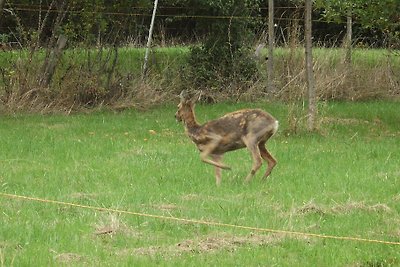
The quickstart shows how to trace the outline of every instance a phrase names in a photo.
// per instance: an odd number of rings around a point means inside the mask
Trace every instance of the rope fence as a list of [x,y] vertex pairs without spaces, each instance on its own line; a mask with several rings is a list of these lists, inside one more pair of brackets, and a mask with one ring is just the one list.
[[329,235],[285,230],[273,229],[239,225],[224,223],[206,221],[194,219],[190,219],[159,215],[149,214],[108,208],[85,205],[67,202],[31,197],[5,193],[0,193],[0,196],[11,199],[15,199],[45,203],[48,203],[58,205],[67,206],[84,209],[123,214],[149,218],[179,222],[184,223],[197,224],[220,227],[255,231],[260,232],[266,232],[280,234],[292,235],[324,239],[340,240],[349,241],[390,245],[400,246],[400,242],[364,238],[360,237],[342,236]]

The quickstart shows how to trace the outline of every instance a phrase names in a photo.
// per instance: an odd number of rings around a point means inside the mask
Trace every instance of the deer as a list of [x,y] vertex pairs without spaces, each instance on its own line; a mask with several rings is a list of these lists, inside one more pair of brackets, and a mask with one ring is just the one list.
[[277,120],[267,112],[260,109],[243,109],[228,113],[221,117],[201,124],[198,123],[195,114],[194,109],[196,101],[200,98],[202,91],[197,92],[191,97],[188,91],[184,90],[180,94],[180,101],[175,117],[178,122],[183,122],[186,134],[193,142],[197,147],[200,152],[200,157],[203,162],[215,166],[215,171],[216,185],[220,187],[221,181],[221,169],[231,170],[231,168],[222,163],[224,153],[235,150],[245,148],[249,150],[252,157],[253,163],[250,173],[245,178],[246,183],[250,182],[253,177],[262,165],[262,160],[267,161],[267,168],[264,175],[264,179],[270,175],[278,161],[270,154],[265,145],[268,140],[277,132],[279,124]]

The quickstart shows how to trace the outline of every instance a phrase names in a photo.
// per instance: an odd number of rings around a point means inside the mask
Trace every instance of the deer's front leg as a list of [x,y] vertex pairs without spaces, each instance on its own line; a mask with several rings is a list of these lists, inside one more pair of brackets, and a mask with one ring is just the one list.
[[222,137],[218,135],[209,135],[211,136],[207,136],[210,140],[208,143],[202,146],[202,151],[200,154],[201,160],[206,163],[213,165],[220,168],[230,170],[231,168],[219,162],[217,162],[214,160],[209,159],[210,154],[217,148],[220,143],[222,139]]
[[[218,186],[220,186],[221,182],[221,168],[216,166],[215,167],[216,184]],[[222,155],[220,155],[212,154],[211,156],[214,161],[215,162],[219,164],[220,164],[222,159]]]

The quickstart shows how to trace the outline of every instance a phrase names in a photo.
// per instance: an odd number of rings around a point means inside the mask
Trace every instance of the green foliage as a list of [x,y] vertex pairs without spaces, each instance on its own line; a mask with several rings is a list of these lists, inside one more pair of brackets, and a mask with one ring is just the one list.
[[126,42],[125,34],[134,32],[141,35],[147,29],[142,29],[140,25],[138,16],[123,16],[119,13],[130,11],[135,12],[135,9],[142,10],[138,13],[147,13],[152,6],[151,2],[142,0],[129,0],[115,1],[93,0],[74,0],[68,2],[68,7],[70,12],[67,13],[67,23],[64,24],[63,29],[70,38],[71,42],[88,46],[98,45],[103,43],[112,44],[119,42]]
[[335,21],[343,21],[349,9],[350,9],[357,23],[359,23],[366,28],[373,28],[381,30],[385,32],[399,30],[400,24],[399,13],[400,15],[400,5],[398,0],[372,0],[368,1],[360,0],[316,0],[317,7],[324,8],[323,14],[325,18]]
[[255,60],[250,55],[250,50],[243,48],[231,53],[230,47],[223,45],[219,46],[216,44],[212,48],[207,46],[195,47],[191,48],[188,67],[189,71],[188,77],[193,86],[197,88],[216,88],[219,90],[223,90],[230,85],[242,87],[246,81],[249,82],[254,79],[257,72]]
[[[46,43],[51,35],[55,24],[54,21],[64,1],[68,10],[61,26],[61,31],[69,37],[68,46],[75,46],[80,44],[93,46],[98,44],[133,43],[143,44],[147,36],[153,1],[143,0],[126,0],[116,1],[94,0],[73,0],[69,1],[55,0],[42,1],[24,0],[7,1],[6,7],[9,12],[4,12],[0,22],[1,34],[10,35],[6,42],[19,43],[26,48],[31,38],[35,44],[39,37],[42,46]],[[154,35],[156,40],[159,38],[172,37],[185,42],[210,34],[215,24],[225,25],[221,35],[227,36],[228,30],[227,26],[231,16],[240,18],[231,20],[234,24],[243,23],[247,29],[253,29],[253,34],[261,28],[255,28],[254,25],[262,25],[258,19],[261,15],[265,22],[266,12],[259,7],[267,7],[265,0],[247,0],[243,1],[233,0],[167,0],[161,1],[158,9]],[[398,35],[400,6],[398,0],[374,0],[370,1],[358,0],[316,0],[316,6],[321,7],[326,18],[336,21],[342,21],[348,7],[353,7],[355,20],[363,28],[373,28],[379,31],[384,31],[394,36]],[[305,0],[288,0],[286,1],[276,1],[280,8],[275,12],[278,17],[293,12],[293,5],[301,7]],[[317,37],[319,32],[323,33],[327,25],[313,27]],[[52,11],[46,16],[48,7],[53,1]],[[279,21],[280,27],[285,27],[285,21]],[[340,29],[340,25],[335,25],[338,36]],[[214,19],[213,16],[221,16],[224,18]],[[236,26],[232,25],[232,33]],[[248,19],[249,15],[253,19]]]
[[[137,38],[147,31],[148,24],[146,19],[148,14],[152,7],[152,2],[143,0],[127,0],[115,1],[93,0],[74,0],[68,1],[58,0],[44,1],[17,0],[13,1],[7,1],[10,12],[5,12],[5,15],[0,22],[3,29],[8,29],[7,34],[17,28],[17,32],[12,32],[11,37],[13,42],[17,41],[26,47],[31,38],[35,43],[38,36],[45,44],[56,29],[56,35],[62,33],[68,37],[68,42],[69,46],[77,46],[81,45],[94,47],[94,45],[126,42],[128,38]],[[55,29],[55,21],[60,12],[65,12],[61,25]],[[127,12],[132,12],[133,16],[126,16]],[[146,22],[145,29],[142,25]]]
[[209,34],[205,41],[199,46],[192,47],[189,62],[189,79],[195,87],[210,88],[218,88],[225,87],[230,84],[239,87],[246,81],[251,80],[255,75],[257,70],[255,60],[251,56],[250,46],[253,39],[251,29],[251,25],[257,22],[254,19],[249,17],[253,9],[257,9],[259,4],[258,1],[230,1],[210,1],[203,4],[209,15],[223,17],[226,19],[219,19],[212,22],[208,27]]
[[74,0],[69,2],[69,8],[72,12],[68,13],[68,20],[64,27],[65,34],[72,40],[83,42],[86,44],[95,44],[97,36],[104,31],[107,26],[107,22],[101,12],[105,10],[104,0],[85,1]]

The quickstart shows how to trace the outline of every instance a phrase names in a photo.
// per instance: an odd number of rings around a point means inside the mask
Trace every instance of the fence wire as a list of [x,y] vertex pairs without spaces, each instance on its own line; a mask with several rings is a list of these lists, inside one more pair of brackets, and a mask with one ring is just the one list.
[[110,208],[98,207],[67,202],[32,197],[12,194],[4,193],[0,193],[0,196],[11,199],[18,199],[28,201],[39,202],[85,209],[130,215],[141,217],[153,218],[153,219],[173,221],[183,223],[198,224],[217,227],[238,229],[255,231],[260,232],[266,232],[280,234],[291,235],[315,238],[326,239],[349,241],[357,242],[370,243],[399,246],[400,242],[365,238],[348,236],[341,236],[321,234],[275,229],[240,225],[208,221],[193,219],[181,218],[169,216],[158,215],[122,210]]

